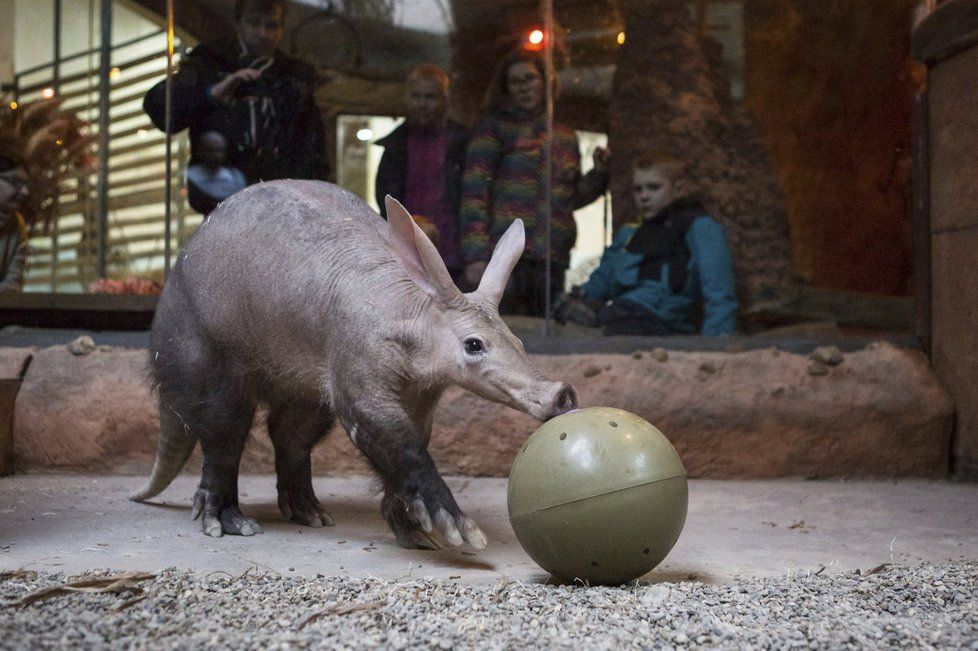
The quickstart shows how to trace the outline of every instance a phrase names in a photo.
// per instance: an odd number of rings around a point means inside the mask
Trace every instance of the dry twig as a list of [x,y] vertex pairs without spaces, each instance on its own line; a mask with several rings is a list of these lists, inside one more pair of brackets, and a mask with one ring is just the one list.
[[335,603],[322,609],[311,612],[297,622],[296,626],[297,630],[301,630],[310,624],[327,615],[345,615],[356,612],[381,608],[387,605],[386,599],[373,601],[349,604],[345,604]]
[[150,596],[148,593],[145,593],[127,600],[120,604],[115,608],[116,612],[120,612],[146,599]]
[[52,597],[74,592],[87,593],[130,592],[137,594],[142,594],[142,589],[136,583],[156,577],[156,573],[150,572],[129,572],[125,573],[107,576],[90,577],[80,580],[43,588],[30,593],[20,600],[19,605],[23,606]]
[[863,573],[862,576],[867,576],[878,573],[882,571],[887,568],[891,564],[887,563],[883,563],[870,569]]
[[492,598],[496,603],[500,602],[510,583],[510,579],[505,575],[501,577],[501,578],[499,583],[495,589],[492,594]]

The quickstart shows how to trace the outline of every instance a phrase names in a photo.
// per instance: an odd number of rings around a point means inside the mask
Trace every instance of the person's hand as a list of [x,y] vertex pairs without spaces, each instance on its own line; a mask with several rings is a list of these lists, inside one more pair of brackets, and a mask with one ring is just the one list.
[[594,150],[592,157],[594,168],[599,173],[604,174],[608,173],[608,168],[611,156],[611,152],[610,148],[604,147],[605,148],[599,147]]
[[595,327],[597,324],[597,319],[595,311],[592,306],[590,301],[588,301],[579,293],[572,292],[559,298],[554,314],[555,320],[562,325],[569,322],[588,327]]
[[482,261],[477,261],[468,264],[465,269],[464,274],[465,283],[473,290],[477,288],[484,272],[487,266],[487,263]]
[[235,91],[240,84],[244,82],[251,82],[257,80],[262,75],[262,70],[247,67],[240,69],[224,78],[224,79],[211,87],[210,92],[211,98],[220,103],[226,104],[230,103],[234,96]]

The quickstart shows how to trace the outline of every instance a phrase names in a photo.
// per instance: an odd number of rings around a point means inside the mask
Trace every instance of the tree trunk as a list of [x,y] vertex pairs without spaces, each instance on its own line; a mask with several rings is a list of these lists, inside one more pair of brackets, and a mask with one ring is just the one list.
[[791,268],[788,223],[781,192],[764,144],[759,139],[751,115],[731,99],[729,85],[721,69],[719,45],[712,38],[699,36],[687,4],[667,0],[627,0],[623,3],[627,38],[621,49],[613,84],[609,133],[612,152],[612,196],[616,226],[635,218],[630,193],[631,160],[646,151],[664,151],[684,162],[686,174],[682,188],[700,196],[709,211],[724,225],[734,259],[738,291],[745,304],[773,297],[789,279]]

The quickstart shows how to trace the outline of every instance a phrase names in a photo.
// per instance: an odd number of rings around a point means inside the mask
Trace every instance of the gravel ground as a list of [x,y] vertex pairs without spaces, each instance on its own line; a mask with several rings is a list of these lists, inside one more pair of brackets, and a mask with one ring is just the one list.
[[694,582],[640,584],[619,588],[520,584],[503,579],[494,587],[473,587],[451,581],[330,578],[305,579],[253,572],[237,578],[221,573],[198,575],[168,570],[130,584],[133,589],[124,592],[59,594],[21,606],[22,599],[33,591],[81,578],[17,573],[0,573],[0,646],[5,649],[44,648],[202,648],[407,647],[462,648],[582,647],[599,649],[694,647],[727,648],[761,647],[856,648],[901,647],[978,649],[978,561],[907,567],[883,567],[840,574],[808,573],[771,579],[747,579],[733,584],[711,585]]

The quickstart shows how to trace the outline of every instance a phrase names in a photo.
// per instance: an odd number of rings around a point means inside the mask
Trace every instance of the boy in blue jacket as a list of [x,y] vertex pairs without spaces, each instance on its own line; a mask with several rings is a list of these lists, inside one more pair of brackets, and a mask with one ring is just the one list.
[[735,332],[737,305],[732,259],[723,227],[694,199],[681,194],[675,185],[682,172],[681,163],[666,155],[658,154],[639,158],[632,166],[632,195],[642,223],[623,226],[603,255],[599,266],[584,284],[574,289],[557,311],[557,320],[572,320],[585,325],[601,325],[605,335],[666,335],[695,333],[697,309],[701,303],[703,312],[701,334],[709,336],[731,335]]

